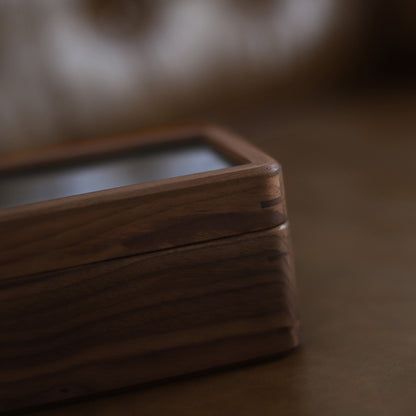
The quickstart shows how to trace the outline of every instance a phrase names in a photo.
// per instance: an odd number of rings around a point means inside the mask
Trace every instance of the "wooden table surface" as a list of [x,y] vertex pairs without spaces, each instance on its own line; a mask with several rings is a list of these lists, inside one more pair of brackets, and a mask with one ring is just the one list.
[[228,371],[194,377],[143,389],[36,412],[37,416],[128,415],[321,415],[416,415],[416,409],[416,173],[416,96],[385,95],[381,97],[359,98],[307,106],[289,112],[272,106],[250,117],[236,115],[217,119],[224,121],[281,161],[284,169],[290,215],[293,230],[302,318],[302,347],[290,355],[277,359]]

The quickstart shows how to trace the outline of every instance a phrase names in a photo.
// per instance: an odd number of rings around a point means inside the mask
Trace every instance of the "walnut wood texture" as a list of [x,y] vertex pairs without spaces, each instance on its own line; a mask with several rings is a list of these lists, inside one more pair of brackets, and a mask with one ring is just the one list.
[[267,356],[290,350],[298,344],[298,318],[290,238],[287,223],[275,228],[198,244],[58,271],[0,280],[0,410],[5,411],[99,393],[105,391]]
[[33,166],[73,161],[129,149],[139,149],[156,143],[179,142],[200,137],[240,164],[229,168],[96,192],[0,210],[0,279],[54,270],[220,238],[268,228],[282,224],[286,219],[284,192],[280,167],[277,162],[243,140],[224,130],[200,124],[151,130],[102,140],[92,140],[77,144],[54,147],[41,151],[8,156],[0,159],[0,174]]

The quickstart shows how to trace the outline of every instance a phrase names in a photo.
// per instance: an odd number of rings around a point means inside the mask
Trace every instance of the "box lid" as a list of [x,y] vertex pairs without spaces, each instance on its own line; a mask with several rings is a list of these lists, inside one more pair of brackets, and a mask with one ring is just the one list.
[[[198,123],[151,129],[115,136],[59,145],[37,150],[0,156],[0,194],[6,202],[0,210],[0,279],[60,269],[155,251],[266,229],[282,224],[286,219],[286,212],[281,168],[275,160],[234,134],[219,127]],[[92,187],[93,192],[71,192],[75,195],[42,200],[25,200],[26,195],[19,195],[12,204],[7,196],[11,188],[18,194],[17,177],[34,178],[39,172],[68,171],[72,166],[103,165],[118,158],[128,159],[131,166],[133,156],[140,153],[144,155],[137,164],[142,164],[169,148],[182,155],[176,160],[159,158],[159,165],[170,164],[174,172],[186,172],[186,154],[179,149],[191,149],[190,158],[195,147],[199,149],[209,149],[213,170],[206,170],[207,165],[194,163],[189,174],[172,177],[155,176],[156,180],[139,183],[112,182],[106,189]],[[36,184],[47,196],[52,182],[40,182]],[[86,179],[81,174],[78,178],[84,186]],[[100,184],[107,179],[99,174]]]

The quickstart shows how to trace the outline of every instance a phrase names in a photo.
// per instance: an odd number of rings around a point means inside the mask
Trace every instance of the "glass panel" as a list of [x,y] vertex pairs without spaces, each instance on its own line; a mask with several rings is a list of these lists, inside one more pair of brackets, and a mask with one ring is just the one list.
[[73,164],[48,166],[40,168],[35,168],[19,172],[0,175],[0,208],[10,207],[47,200],[125,186],[163,179],[220,169],[236,165],[210,146],[202,142],[192,142],[187,144],[177,145],[168,145],[146,150],[136,151]]

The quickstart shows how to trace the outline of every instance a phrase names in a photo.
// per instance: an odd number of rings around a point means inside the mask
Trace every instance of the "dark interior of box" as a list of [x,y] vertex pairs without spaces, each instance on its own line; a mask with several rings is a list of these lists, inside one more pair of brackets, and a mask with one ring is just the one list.
[[226,168],[236,164],[203,140],[191,140],[180,143],[155,146],[139,150],[130,150],[87,160],[74,161],[70,163],[53,163],[0,175],[0,209],[48,200],[137,184]]

